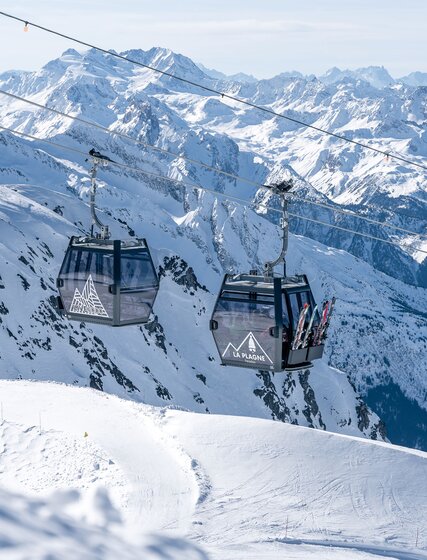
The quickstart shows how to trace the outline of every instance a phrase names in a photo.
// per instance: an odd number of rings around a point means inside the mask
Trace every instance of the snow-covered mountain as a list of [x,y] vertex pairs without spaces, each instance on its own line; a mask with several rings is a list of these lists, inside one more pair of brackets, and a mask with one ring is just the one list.
[[199,414],[132,403],[93,390],[46,383],[0,381],[0,392],[4,403],[0,431],[0,558],[17,560],[57,558],[64,560],[140,560],[227,560],[266,559],[367,560],[376,559],[425,560],[427,556],[427,490],[424,482],[427,472],[427,453],[381,443],[253,418]]
[[400,81],[406,84],[414,87],[427,86],[427,73],[425,72],[413,72],[399,79],[399,81]]
[[[93,147],[116,160],[166,177],[162,179],[112,166],[102,171],[99,203],[115,236],[134,235],[147,237],[162,279],[153,321],[145,326],[110,331],[107,327],[72,324],[59,316],[54,306],[55,280],[69,236],[89,230],[87,165],[82,155],[4,132],[0,133],[0,220],[2,265],[0,271],[0,376],[52,380],[94,387],[148,404],[172,404],[199,411],[264,417],[351,434],[383,439],[385,426],[360,397],[381,413],[392,441],[426,448],[426,383],[427,295],[424,288],[427,272],[418,243],[348,217],[339,217],[339,224],[393,240],[398,248],[298,220],[291,223],[293,231],[306,237],[291,236],[289,272],[307,272],[318,300],[334,293],[339,299],[324,362],[307,372],[274,375],[220,367],[208,323],[223,271],[247,271],[275,255],[279,247],[278,231],[271,218],[212,195],[182,188],[176,181],[182,179],[223,193],[263,201],[266,192],[177,158],[171,158],[119,137],[1,96],[0,125],[86,152]],[[69,50],[37,72],[6,72],[0,76],[0,88],[43,104],[91,120],[139,140],[264,184],[292,174],[301,196],[361,212],[419,232],[425,232],[425,197],[421,178],[412,168],[386,161],[282,120],[219,99],[199,89],[92,50],[84,54]],[[317,80],[283,76],[248,84],[213,80],[187,58],[162,48],[124,53],[132,59],[255,101],[322,127],[403,152],[415,159],[426,154],[424,89],[392,87],[380,92],[361,81],[327,86]],[[333,222],[328,210],[296,202],[291,209],[304,216]],[[396,406],[409,410],[404,418],[396,417]]]
[[350,78],[354,80],[362,80],[368,83],[374,87],[380,89],[387,87],[395,83],[395,81],[384,67],[369,66],[371,67],[361,68],[354,70],[341,70],[335,67],[330,69],[324,74],[319,77],[319,80],[328,85],[330,85],[344,80]]
[[[399,83],[412,87],[427,86],[427,73],[417,71],[398,78],[393,78],[390,74],[387,69],[382,66],[370,66],[360,68],[353,70],[348,69],[342,70],[336,67],[332,67],[322,74],[317,77],[313,74],[305,75],[295,70],[282,72],[278,76],[285,78],[297,78],[309,81],[317,78],[326,85],[330,85],[345,81],[363,81],[378,89],[382,89]],[[254,83],[258,81],[254,76],[243,73],[237,73],[232,75],[228,75],[220,71],[206,67],[200,63],[196,65],[208,76],[217,80],[222,80],[234,82],[250,83]]]
[[208,76],[215,79],[219,80],[223,80],[235,82],[236,81],[246,83],[253,83],[257,81],[257,78],[252,75],[241,72],[235,74],[229,75],[214,69],[210,69],[206,67],[203,64],[199,63],[196,65]]
[[[225,134],[237,140],[242,150],[255,152],[276,166],[276,178],[289,164],[295,176],[300,179],[299,189],[307,196],[307,187],[315,200],[332,202],[350,210],[355,210],[374,218],[423,234],[425,230],[425,197],[422,171],[404,163],[389,159],[299,125],[228,101],[223,102],[197,88],[190,92],[185,84],[174,83],[172,79],[150,74],[150,84],[167,84],[167,89],[158,96],[194,127]],[[267,107],[296,119],[364,143],[379,147],[390,153],[398,152],[424,165],[427,152],[425,125],[427,111],[426,90],[397,84],[381,89],[371,86],[363,79],[349,79],[328,85],[312,76],[304,78],[282,74],[273,78],[252,83],[230,82],[197,75],[198,82]],[[377,268],[406,282],[427,286],[425,254],[418,251],[424,244],[410,236],[402,239],[402,250],[389,247],[385,250],[383,243],[367,243],[362,239],[313,224],[294,220],[294,231],[349,251],[373,264]],[[330,212],[296,204],[295,209],[304,214],[382,238],[399,239],[399,232],[365,224],[356,219],[334,215]],[[173,71],[179,74],[181,65],[177,56]],[[366,75],[375,74],[375,67],[366,69]],[[190,95],[175,95],[184,90]]]

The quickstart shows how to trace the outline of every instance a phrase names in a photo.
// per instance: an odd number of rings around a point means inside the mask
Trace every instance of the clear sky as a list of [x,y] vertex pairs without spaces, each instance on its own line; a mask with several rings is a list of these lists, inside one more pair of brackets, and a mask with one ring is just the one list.
[[[78,37],[108,49],[112,48],[118,51],[134,48],[148,49],[154,46],[163,46],[184,54],[208,67],[228,73],[243,71],[261,78],[270,77],[283,71],[298,70],[304,73],[320,74],[333,66],[352,69],[370,65],[384,65],[395,78],[416,70],[427,72],[427,0],[157,0],[2,0],[1,10]],[[67,41],[56,38],[33,29],[28,33],[22,33],[22,25],[0,16],[0,71],[11,69],[36,69],[73,45]]]

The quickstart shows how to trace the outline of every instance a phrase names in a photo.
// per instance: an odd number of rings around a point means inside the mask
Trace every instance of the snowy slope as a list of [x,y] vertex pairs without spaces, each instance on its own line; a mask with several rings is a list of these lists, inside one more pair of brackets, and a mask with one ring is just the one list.
[[[88,552],[99,549],[102,534],[105,558],[112,558],[117,546],[123,546],[123,558],[137,558],[137,551],[145,552],[144,558],[210,559],[287,558],[345,559],[398,558],[402,560],[427,558],[427,485],[427,453],[265,420],[189,413],[166,408],[149,407],[90,390],[43,383],[0,381],[2,410],[0,458],[0,530],[0,557],[22,559],[34,548],[45,553],[30,558],[48,558],[46,551],[61,550],[61,558],[97,558]],[[157,543],[140,540],[146,533],[158,532]],[[192,547],[191,541],[205,550],[205,554]],[[73,544],[82,555],[74,554]]]
[[219,71],[212,69],[206,68],[203,64],[199,63],[197,65],[203,72],[203,73],[212,78],[220,80],[237,81],[247,83],[252,83],[258,81],[253,75],[249,75],[244,73],[239,73],[232,75],[227,75]]
[[[101,326],[72,323],[58,316],[53,304],[54,280],[69,235],[76,229],[70,224],[77,221],[78,212],[87,211],[76,197],[36,187],[2,187],[3,220],[0,224],[6,268],[2,269],[1,343],[1,376],[59,380],[71,384],[89,385],[106,391],[153,404],[172,403],[198,411],[270,417],[353,434],[363,433],[370,437],[383,437],[382,427],[377,417],[366,408],[344,374],[320,363],[312,373],[270,375],[219,367],[214,342],[207,327],[220,279],[220,263],[211,259],[211,221],[202,210],[186,213],[179,202],[164,197],[161,208],[154,204],[156,194],[151,192],[151,203],[139,208],[129,222],[138,235],[145,233],[146,223],[150,223],[149,237],[155,261],[163,269],[160,290],[155,307],[156,319],[146,326],[116,330]],[[228,216],[227,208],[210,201],[214,206],[220,231],[228,237],[228,246],[222,250],[222,259],[232,261],[234,244],[240,243],[240,220],[244,218],[235,207],[232,216]],[[262,231],[257,242],[267,250],[275,231],[274,226],[255,216],[247,234],[251,240]],[[131,209],[130,193],[126,195],[122,185],[120,196]],[[63,209],[63,217],[45,206]],[[248,270],[249,262],[242,261],[241,266]],[[317,384],[316,395],[313,394],[312,384]],[[268,229],[263,233],[262,221]]]
[[403,77],[398,81],[400,81],[414,87],[425,86],[427,86],[427,73],[423,72],[413,72]]
[[[386,422],[392,441],[427,448],[424,426],[426,422],[426,291],[400,282],[416,282],[422,255],[400,237],[401,250],[301,222],[291,224],[295,231],[349,251],[362,259],[297,237],[291,238],[290,272],[307,271],[318,300],[335,293],[339,299],[325,361],[310,372],[274,376],[221,367],[207,325],[223,271],[248,270],[273,256],[278,248],[277,229],[265,219],[230,202],[145,175],[111,169],[103,170],[98,200],[115,235],[147,236],[162,277],[153,323],[118,331],[69,323],[60,318],[53,307],[54,282],[69,236],[88,231],[87,165],[82,156],[0,132],[1,229],[0,310],[0,376],[60,380],[71,384],[88,385],[135,400],[155,404],[173,403],[197,411],[270,417],[308,426],[384,438],[383,426],[360,398],[360,391]],[[91,51],[83,55],[71,50],[34,73],[8,72],[0,76],[1,87],[121,131],[147,142],[263,183],[288,175],[307,174],[315,186],[297,178],[299,194],[357,209],[364,203],[364,212],[422,232],[425,227],[425,201],[422,186],[412,171],[382,164],[367,156],[265,117],[260,112],[238,108],[134,66]],[[421,89],[387,88],[383,93],[365,84],[327,86],[315,80],[282,76],[252,84],[214,82],[188,59],[165,49],[127,52],[131,58],[225,89],[325,126],[366,139],[379,137],[389,145],[424,154],[425,95]],[[1,97],[0,123],[86,151],[94,147],[123,162],[176,179],[183,179],[248,199],[266,197],[242,181],[235,182],[177,158],[168,158],[116,137]],[[294,209],[325,221],[332,220],[327,211],[294,205]],[[365,265],[364,260],[398,278],[394,280]],[[339,220],[341,225],[363,227],[348,218]],[[409,408],[411,413],[396,417],[396,409]],[[327,367],[327,361],[343,372]],[[369,232],[386,236],[373,228]]]

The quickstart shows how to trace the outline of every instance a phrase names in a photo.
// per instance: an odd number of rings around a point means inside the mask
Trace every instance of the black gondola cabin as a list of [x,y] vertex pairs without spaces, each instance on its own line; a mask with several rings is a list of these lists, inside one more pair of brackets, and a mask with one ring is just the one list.
[[[311,361],[322,357],[324,344],[313,345],[313,338],[308,338],[306,347],[293,350],[292,344],[301,310],[305,303],[309,305],[309,311],[306,318],[308,324],[315,306],[313,297],[306,275],[291,277],[267,277],[250,274],[242,274],[235,276],[226,274],[210,322],[210,326],[223,365],[234,366],[279,372],[285,370],[292,370],[311,367]],[[317,310],[312,322],[313,330],[317,328],[320,319]]]
[[113,326],[119,326],[143,323],[148,321],[159,287],[158,277],[145,239],[133,239],[124,241],[93,238],[81,238],[73,237],[70,241],[57,281],[57,285],[60,295],[58,299],[59,308],[69,319],[103,324]]

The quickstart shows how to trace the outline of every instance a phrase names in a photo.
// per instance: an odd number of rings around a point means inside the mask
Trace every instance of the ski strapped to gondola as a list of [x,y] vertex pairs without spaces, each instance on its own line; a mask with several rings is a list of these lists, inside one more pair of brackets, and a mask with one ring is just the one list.
[[330,323],[330,319],[332,314],[336,299],[334,296],[330,301],[326,300],[323,304],[323,306],[320,323],[314,335],[313,346],[321,345],[325,338],[327,329]]
[[312,330],[313,326],[313,323],[316,316],[318,307],[317,304],[316,304],[313,310],[307,329],[306,329],[304,337],[302,341],[301,347],[304,348],[308,346],[310,334]]
[[[275,259],[265,262],[263,274],[251,269],[250,274],[225,274],[209,325],[220,356],[222,365],[266,370],[277,372],[305,370],[313,366],[312,362],[323,357],[324,345],[313,346],[313,341],[320,321],[319,310],[317,306],[306,275],[300,274],[288,276],[286,269],[286,256],[288,245],[289,222],[288,203],[289,193],[293,185],[292,178],[266,187],[271,189],[272,194],[280,197],[282,241],[280,253]],[[275,269],[280,263],[284,266],[279,274]]]
[[302,309],[301,309],[296,330],[294,339],[292,345],[292,350],[294,350],[298,349],[301,343],[301,340],[303,332],[305,321],[309,308],[310,307],[308,303],[305,303]]

